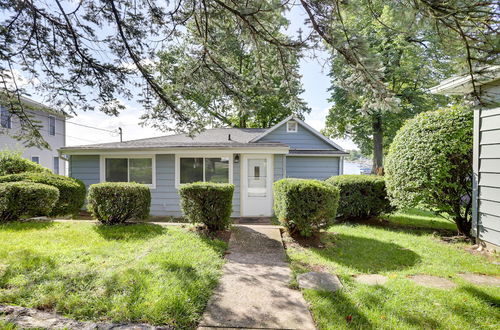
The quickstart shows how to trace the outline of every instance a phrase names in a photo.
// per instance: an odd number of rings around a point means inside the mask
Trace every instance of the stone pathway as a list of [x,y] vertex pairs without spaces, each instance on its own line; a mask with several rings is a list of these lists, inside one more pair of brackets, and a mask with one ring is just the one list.
[[15,324],[17,326],[22,329],[30,329],[34,328],[39,329],[62,329],[95,330],[171,330],[175,327],[161,326],[154,326],[145,324],[129,323],[106,323],[82,322],[70,319],[54,313],[45,312],[30,308],[26,308],[18,306],[8,306],[0,305],[0,320]]
[[473,284],[479,285],[500,286],[500,277],[496,276],[492,276],[479,274],[469,273],[463,273],[457,275],[459,276],[465,280]]
[[446,289],[450,289],[454,288],[458,285],[457,284],[450,280],[445,278],[435,276],[427,275],[415,275],[410,277],[410,279],[414,281],[415,283],[426,287],[433,288]]
[[263,329],[316,329],[305,301],[300,291],[291,289],[289,285],[292,274],[286,259],[286,255],[282,243],[279,227],[266,225],[238,225],[233,227],[233,231],[229,244],[228,260],[224,268],[224,272],[219,284],[209,302],[199,325],[199,329],[228,328]]
[[360,275],[355,275],[354,278],[355,282],[362,284],[371,285],[382,285],[386,283],[388,279],[387,276],[376,274],[362,274]]
[[339,279],[337,275],[332,274],[323,272],[308,272],[297,276],[298,285],[302,289],[310,289],[326,291],[334,292],[343,288],[343,286]]

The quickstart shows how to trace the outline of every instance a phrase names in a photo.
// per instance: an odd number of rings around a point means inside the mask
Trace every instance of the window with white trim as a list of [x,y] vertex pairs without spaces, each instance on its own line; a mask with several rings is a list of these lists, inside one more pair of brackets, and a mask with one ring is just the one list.
[[54,136],[56,132],[56,120],[54,116],[49,116],[49,135]]
[[39,156],[32,156],[31,159],[31,161],[36,163],[38,164],[40,163],[40,159]]
[[122,158],[105,158],[104,164],[105,168],[104,175],[105,173],[105,182],[135,182],[149,185],[153,185],[153,158],[149,157],[145,158],[128,158],[124,157]]
[[229,157],[179,157],[179,183],[182,184],[197,182],[201,181],[206,182],[229,183],[229,163],[230,165]]
[[290,121],[288,122],[287,123],[287,132],[293,132],[291,133],[297,132],[298,128],[298,123],[294,121]]
[[55,156],[54,158],[53,156],[53,173],[58,174],[59,174],[59,157]]
[[8,109],[3,106],[0,106],[1,116],[1,127],[10,129],[11,127],[12,129],[12,124],[11,115]]

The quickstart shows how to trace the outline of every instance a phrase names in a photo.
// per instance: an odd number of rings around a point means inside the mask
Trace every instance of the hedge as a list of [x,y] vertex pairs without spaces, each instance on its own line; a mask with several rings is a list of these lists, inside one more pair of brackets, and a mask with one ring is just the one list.
[[181,207],[184,214],[190,223],[202,223],[211,231],[228,229],[231,223],[232,203],[234,189],[234,185],[221,183],[198,182],[189,184],[182,185],[179,190],[181,201]]
[[334,176],[326,180],[326,182],[338,188],[340,192],[339,206],[337,216],[341,220],[366,218],[378,216],[383,213],[390,213],[392,208],[389,200],[387,194],[384,177],[372,175],[342,175],[338,176]]
[[336,216],[339,198],[339,189],[327,183],[316,180],[296,179],[283,179],[274,183],[273,187],[274,193],[274,210],[277,217],[281,224],[292,234],[297,233],[302,236],[307,237],[311,236],[317,233],[321,230],[330,227]]
[[36,163],[22,157],[20,153],[11,151],[0,151],[0,176],[1,176],[26,172],[39,172],[50,173],[50,170]]
[[28,217],[48,215],[59,198],[59,191],[55,188],[48,185],[30,182],[11,182],[7,183],[0,183],[0,221],[14,221],[26,216]]
[[149,217],[151,201],[151,195],[149,187],[145,184],[121,182],[107,182],[90,185],[88,196],[88,211],[98,220],[104,224],[117,224],[122,223],[130,219],[145,219]]
[[470,108],[452,107],[439,110],[422,113],[407,122],[397,133],[389,149],[385,164],[387,189],[392,203],[399,208],[404,208],[420,206],[453,218],[460,233],[469,236],[472,224],[472,214],[471,210],[472,200],[472,189],[473,131],[473,112]]
[[75,214],[82,208],[85,200],[86,190],[84,183],[81,181],[76,179],[50,173],[30,173],[13,174],[0,177],[0,182],[11,182],[22,181],[46,184],[54,187],[59,190],[59,199],[49,215],[52,216],[59,216]]

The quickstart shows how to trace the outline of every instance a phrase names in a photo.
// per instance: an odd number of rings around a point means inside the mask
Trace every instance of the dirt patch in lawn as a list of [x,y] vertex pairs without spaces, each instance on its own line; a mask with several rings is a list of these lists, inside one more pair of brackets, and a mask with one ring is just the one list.
[[191,231],[195,232],[200,235],[204,237],[207,237],[213,239],[217,239],[227,243],[229,243],[229,242],[231,235],[231,231],[229,230],[221,230],[213,232],[210,232],[206,227],[202,225],[197,225],[199,226],[194,226],[188,229]]
[[282,229],[281,230],[282,239],[285,249],[291,246],[306,248],[317,248],[322,249],[331,246],[333,243],[329,239],[329,233],[325,232],[321,232],[317,234],[310,237],[303,237],[297,234],[289,234],[286,230]]

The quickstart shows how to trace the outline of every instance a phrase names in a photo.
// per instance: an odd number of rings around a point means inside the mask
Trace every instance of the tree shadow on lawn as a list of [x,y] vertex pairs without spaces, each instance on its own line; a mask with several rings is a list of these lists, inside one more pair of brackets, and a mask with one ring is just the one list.
[[461,290],[469,294],[469,295],[477,297],[485,303],[493,307],[498,308],[500,309],[500,299],[494,297],[480,289],[472,286],[464,286],[466,287],[461,287],[460,290]]
[[48,220],[26,220],[22,221],[16,221],[12,222],[0,223],[0,231],[21,231],[40,230],[49,228],[54,226],[56,224],[52,221]]
[[143,223],[139,224],[133,223],[126,224],[110,225],[97,224],[94,229],[100,236],[107,240],[121,240],[126,241],[143,240],[147,240],[166,233],[168,231],[166,227],[160,225]]
[[328,233],[326,237],[329,241],[333,242],[333,246],[323,249],[310,249],[316,254],[326,259],[355,269],[360,272],[371,273],[400,270],[411,267],[421,260],[420,256],[414,252],[399,245],[392,243],[385,242],[371,238],[367,238],[343,234],[338,234]]
[[[431,295],[418,298],[424,300],[417,303],[426,305],[429,307],[419,309],[406,305],[395,305],[390,297],[395,296],[395,292],[383,286],[374,286],[353,300],[352,293],[345,289],[335,292],[307,290],[306,295],[309,299],[319,301],[313,311],[315,318],[326,323],[334,317],[339,318],[339,326],[343,323],[347,326],[355,328],[374,329],[382,327],[386,317],[396,318],[400,328],[424,328],[435,329],[449,326],[449,318],[446,314],[452,314],[467,323],[466,327],[478,328],[482,327],[478,317],[479,307],[471,307],[465,302],[458,306],[454,303],[446,304],[446,300],[436,306],[435,298]],[[430,306],[442,310],[432,315],[429,311]],[[466,287],[464,291],[471,295],[476,295],[476,290],[469,291]],[[490,297],[484,301],[491,305]],[[421,289],[425,290],[436,290],[434,289]],[[373,315],[370,317],[368,311]]]

